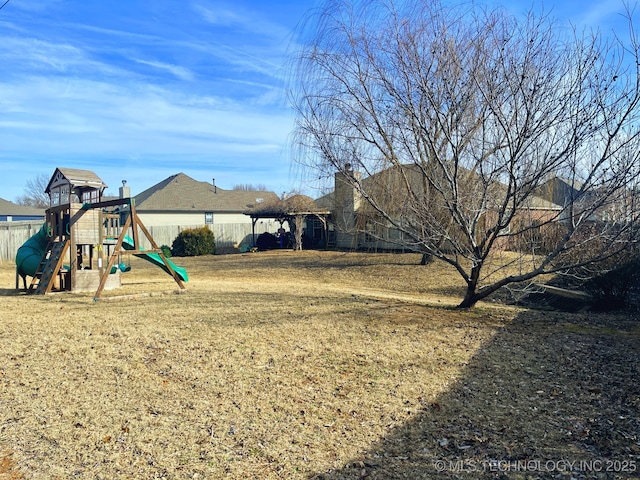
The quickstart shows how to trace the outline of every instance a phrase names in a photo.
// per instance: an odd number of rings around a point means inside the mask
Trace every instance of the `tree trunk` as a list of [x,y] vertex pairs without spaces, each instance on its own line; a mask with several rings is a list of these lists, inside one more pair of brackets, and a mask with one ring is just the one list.
[[478,296],[476,292],[476,288],[468,285],[464,298],[461,303],[456,308],[464,309],[468,309],[474,307],[477,302],[480,298]]
[[464,298],[457,308],[470,308],[474,306],[483,296],[479,296],[477,291],[480,274],[482,263],[480,263],[472,267],[470,276],[467,280],[467,289]]
[[432,262],[433,260],[433,256],[427,253],[423,253],[422,256],[420,263],[420,265],[426,265]]
[[303,251],[303,241],[302,243],[303,230],[305,215],[296,215],[294,220],[295,226],[294,239],[295,237],[295,244],[294,249],[299,251]]

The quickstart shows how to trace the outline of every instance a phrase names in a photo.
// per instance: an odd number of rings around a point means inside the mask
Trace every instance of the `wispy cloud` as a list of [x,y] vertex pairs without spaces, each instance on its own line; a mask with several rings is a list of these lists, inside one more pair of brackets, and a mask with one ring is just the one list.
[[196,4],[178,6],[170,1],[105,3],[76,0],[56,1],[34,0],[30,2],[13,2],[0,14],[0,63],[4,67],[0,82],[0,159],[3,175],[0,179],[0,198],[14,199],[22,193],[26,181],[38,174],[52,172],[56,165],[92,169],[113,187],[127,177],[135,193],[180,170],[198,179],[215,177],[222,188],[249,182],[265,184],[277,191],[292,190],[288,183],[289,158],[285,148],[292,123],[291,113],[285,102],[283,68],[290,30],[299,18],[288,19],[279,3],[245,0],[224,4],[198,0]]
[[[4,113],[0,118],[0,141],[4,146],[0,158],[3,163],[30,165],[29,174],[47,173],[57,166],[64,166],[93,169],[111,185],[126,172],[134,188],[143,189],[171,174],[181,171],[199,178],[200,172],[206,172],[206,179],[215,171],[221,185],[242,181],[232,179],[240,173],[242,178],[248,178],[265,168],[272,171],[273,182],[282,189],[281,182],[287,182],[288,160],[281,155],[291,126],[289,117],[285,113],[271,114],[256,112],[226,99],[203,98],[178,94],[159,88],[149,88],[143,85],[123,87],[83,80],[70,81],[33,78],[23,86],[30,94],[15,86],[0,83],[0,105]],[[19,172],[24,177],[15,185],[20,188],[29,177],[24,169]],[[264,172],[253,182],[266,183]],[[15,198],[19,192],[7,198]]]
[[59,44],[51,43],[34,38],[5,37],[0,37],[3,47],[0,51],[0,59],[6,65],[9,61],[13,68],[17,68],[21,70],[38,70],[44,73],[48,70],[54,70],[60,72],[69,71],[73,66],[85,65],[90,62],[81,50],[69,44]]
[[222,33],[211,38],[208,45],[217,48],[216,54],[232,65],[254,69],[265,75],[276,76],[281,75],[282,58],[286,53],[292,31],[292,26],[284,27],[280,24],[272,21],[252,10],[244,9],[236,4],[228,4],[217,2],[215,8],[204,4],[194,4],[192,8],[202,19],[212,27],[223,27]]
[[176,65],[174,65],[157,61],[150,61],[146,60],[136,59],[135,61],[138,63],[160,69],[168,72],[180,79],[186,81],[194,81],[195,75],[189,69]]
[[54,9],[58,7],[65,0],[31,0],[26,2],[13,2],[10,8],[14,8],[31,12],[36,12],[40,13],[44,11]]
[[254,10],[246,9],[237,4],[218,2],[215,7],[211,7],[205,4],[193,4],[194,11],[201,16],[203,20],[212,25],[224,27],[252,33],[278,42],[283,40],[290,33],[290,28],[286,28],[279,24],[266,19],[264,15],[257,14]]
[[579,14],[575,16],[576,22],[592,27],[599,27],[607,25],[611,26],[612,24],[621,20],[622,18],[620,14],[624,13],[624,5],[622,1],[616,0],[603,0],[593,3],[584,9],[578,10]]
[[99,27],[94,25],[79,23],[64,23],[63,27],[71,29],[80,30],[100,35],[101,38],[110,38],[124,40],[131,42],[142,43],[148,43],[161,42],[163,38],[156,35],[145,33],[128,31],[119,29]]
[[[158,87],[151,88],[143,84],[123,86],[84,80],[30,78],[21,86],[0,83],[0,104],[4,112],[0,120],[0,129],[10,129],[17,133],[27,130],[39,130],[38,138],[25,138],[25,143],[13,142],[4,145],[6,149],[22,155],[31,152],[71,151],[88,154],[108,153],[122,155],[133,152],[142,154],[173,153],[197,153],[203,146],[220,151],[239,151],[243,143],[250,152],[262,147],[270,150],[285,140],[289,126],[288,116],[254,111],[223,98],[218,100],[177,93]],[[90,138],[70,137],[59,143],[55,138],[62,133],[92,133]]]
[[243,25],[246,17],[238,13],[227,8],[209,8],[202,5],[194,5],[193,9],[202,16],[204,20],[213,25],[224,26],[226,27],[233,26]]

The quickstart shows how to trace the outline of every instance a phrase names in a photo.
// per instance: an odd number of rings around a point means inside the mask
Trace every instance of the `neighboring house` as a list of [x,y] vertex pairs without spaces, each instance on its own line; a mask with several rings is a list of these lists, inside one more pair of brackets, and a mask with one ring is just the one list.
[[45,210],[27,206],[18,205],[6,200],[0,198],[0,222],[31,221],[44,221],[45,215]]
[[[206,226],[214,232],[218,251],[228,248],[236,248],[243,242],[251,241],[252,227],[251,219],[245,213],[266,202],[276,201],[278,197],[274,192],[237,190],[224,190],[211,183],[198,181],[182,173],[171,176],[135,196],[135,204],[137,212],[144,225],[150,229],[156,243],[170,246],[181,229]],[[255,225],[256,233],[268,232],[275,233],[280,225],[273,219],[263,219]]]
[[[622,187],[607,192],[608,186],[604,186],[596,190],[582,191],[583,183],[556,176],[544,183],[537,191],[538,196],[560,207],[565,207],[573,202],[577,208],[573,209],[576,215],[582,216],[582,209],[594,210],[587,219],[592,222],[612,222],[625,223],[634,219],[634,213],[637,209],[638,201],[638,193]],[[608,193],[612,199],[608,202],[603,202],[602,197]],[[564,220],[568,220],[569,211],[566,211]],[[598,205],[597,209],[593,207],[594,203]]]
[[[413,167],[409,166],[403,169],[402,181],[392,168],[382,171],[363,179],[360,172],[348,169],[344,172],[337,172],[334,177],[334,190],[316,200],[316,204],[331,211],[329,231],[330,245],[340,249],[396,250],[405,248],[404,234],[396,229],[385,227],[384,223],[353,186],[354,181],[361,182],[367,192],[375,196],[376,192],[391,199],[390,206],[396,202],[393,185],[406,181],[422,183],[422,174]],[[533,196],[520,214],[516,215],[514,221],[526,221],[529,225],[543,222],[556,216],[562,208],[551,199]],[[497,182],[495,192],[496,198],[500,198],[500,190],[505,187]],[[466,181],[473,182],[473,174]],[[386,212],[393,211],[391,206]]]

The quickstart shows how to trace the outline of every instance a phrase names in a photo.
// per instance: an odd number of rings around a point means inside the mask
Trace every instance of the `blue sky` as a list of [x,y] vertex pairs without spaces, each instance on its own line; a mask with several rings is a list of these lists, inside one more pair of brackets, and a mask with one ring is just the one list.
[[[177,1],[159,0],[11,0],[0,12],[0,197],[12,201],[24,192],[26,182],[41,174],[51,175],[56,167],[93,169],[109,186],[109,192],[115,194],[124,178],[135,194],[180,171],[200,181],[215,181],[220,188],[232,188],[235,184],[260,184],[278,193],[304,188],[292,172],[287,142],[292,126],[292,113],[286,99],[286,55],[295,43],[295,30],[304,13],[321,2],[314,0],[236,0],[225,2],[214,0]],[[619,0],[545,2],[545,8],[578,24],[612,30],[623,7]],[[533,2],[508,1],[504,4],[516,13],[523,13]]]

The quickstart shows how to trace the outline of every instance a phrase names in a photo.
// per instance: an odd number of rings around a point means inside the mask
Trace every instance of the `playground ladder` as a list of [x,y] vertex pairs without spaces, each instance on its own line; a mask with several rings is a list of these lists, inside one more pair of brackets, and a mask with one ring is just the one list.
[[52,240],[48,245],[31,283],[29,290],[31,291],[35,288],[35,294],[46,294],[50,292],[53,286],[56,276],[63,264],[67,250],[70,244],[69,239],[57,241]]

